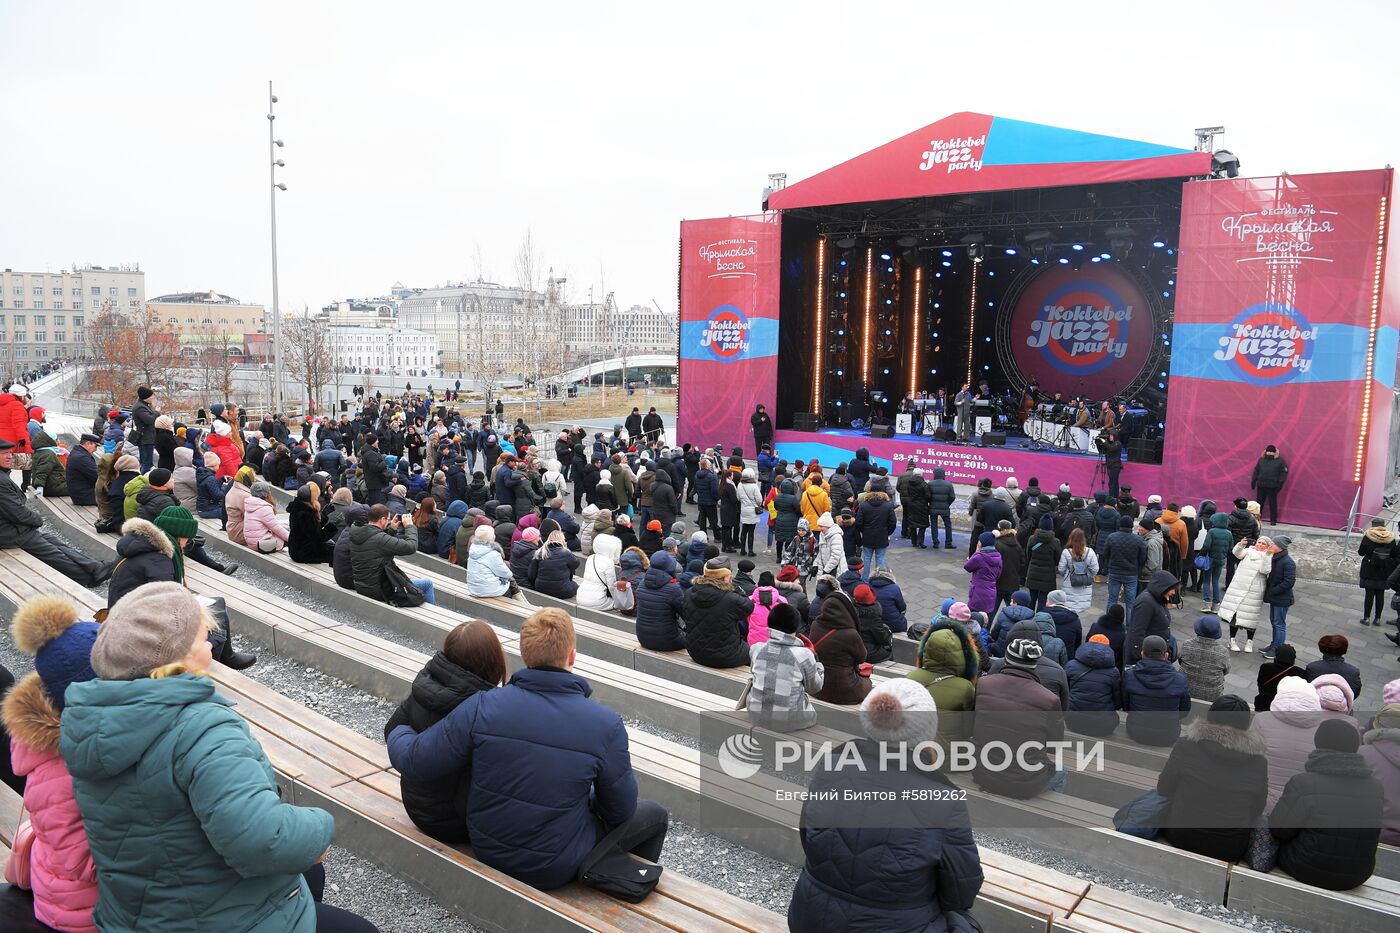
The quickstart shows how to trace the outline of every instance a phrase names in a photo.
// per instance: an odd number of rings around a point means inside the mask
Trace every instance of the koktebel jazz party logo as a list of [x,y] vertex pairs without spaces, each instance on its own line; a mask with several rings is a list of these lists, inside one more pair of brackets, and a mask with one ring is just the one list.
[[988,136],[984,133],[980,135],[929,140],[928,149],[921,153],[921,160],[918,167],[920,171],[928,171],[941,170],[948,174],[960,171],[980,172],[983,166],[983,155]]
[[1037,380],[1045,391],[1106,398],[1120,391],[1137,378],[1148,355],[1154,325],[1145,295],[1133,279],[1113,265],[1075,271],[1071,269],[1048,269],[1037,276],[1021,294],[1010,317],[1007,338],[1018,367],[1028,380]]
[[1213,354],[1214,359],[1228,363],[1240,380],[1256,385],[1281,385],[1311,371],[1317,331],[1300,311],[1282,303],[1264,302],[1244,309],[1228,325],[1227,332],[1218,338],[1218,347]]
[[699,338],[700,346],[709,350],[714,359],[724,362],[729,362],[739,358],[749,349],[752,326],[740,309],[733,305],[723,305],[714,310],[705,322]]

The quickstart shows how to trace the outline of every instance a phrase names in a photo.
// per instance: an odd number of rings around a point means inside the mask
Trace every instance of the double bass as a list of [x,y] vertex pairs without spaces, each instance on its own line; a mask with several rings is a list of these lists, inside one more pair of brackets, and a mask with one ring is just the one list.
[[1035,405],[1035,394],[1034,389],[1028,386],[1023,392],[1019,408],[1016,417],[1018,427],[1023,433],[1025,424],[1029,416]]

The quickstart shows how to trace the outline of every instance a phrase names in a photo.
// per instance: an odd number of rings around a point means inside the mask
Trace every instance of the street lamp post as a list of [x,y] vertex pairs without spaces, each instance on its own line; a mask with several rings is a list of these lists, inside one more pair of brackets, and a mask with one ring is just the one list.
[[274,123],[275,119],[274,106],[279,100],[273,91],[272,81],[269,81],[269,106],[267,115],[269,136],[270,209],[273,330],[274,375],[273,412],[281,412],[283,405],[283,361],[280,334],[280,311],[278,297],[278,272],[276,218],[276,195],[279,190],[285,191],[287,187],[276,180],[276,169],[284,166],[284,162],[276,157],[276,149],[283,146],[282,140],[275,138]]

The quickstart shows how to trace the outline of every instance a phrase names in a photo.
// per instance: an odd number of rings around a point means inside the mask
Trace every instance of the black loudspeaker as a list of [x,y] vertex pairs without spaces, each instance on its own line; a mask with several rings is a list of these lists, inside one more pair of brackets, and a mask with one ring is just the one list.
[[819,420],[816,413],[806,412],[799,412],[794,415],[794,430],[812,432],[819,430]]
[[1130,440],[1127,452],[1129,462],[1150,463],[1160,463],[1162,456],[1162,441],[1158,439],[1150,439],[1137,437]]
[[890,424],[876,424],[871,427],[870,437],[875,438],[891,438],[894,434],[894,427]]
[[988,446],[995,446],[1004,447],[1006,443],[1006,432],[999,432],[989,431],[981,434],[981,445],[985,447]]
[[956,440],[956,432],[951,427],[941,426],[934,431],[934,439],[941,441],[951,441]]

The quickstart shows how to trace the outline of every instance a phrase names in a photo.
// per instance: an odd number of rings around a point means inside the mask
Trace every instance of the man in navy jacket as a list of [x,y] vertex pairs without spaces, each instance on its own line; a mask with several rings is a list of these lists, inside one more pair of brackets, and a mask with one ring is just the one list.
[[575,660],[575,637],[571,618],[561,609],[546,607],[523,622],[520,638],[521,658],[528,667],[515,673],[507,686],[475,694],[421,735],[405,724],[391,731],[387,744],[392,764],[407,778],[429,780],[471,770],[466,819],[474,854],[487,864],[539,889],[555,889],[574,881],[582,863],[607,834],[609,846],[657,862],[668,827],[668,813],[657,803],[639,799],[624,725],[618,714],[590,700],[588,681],[570,672]]

